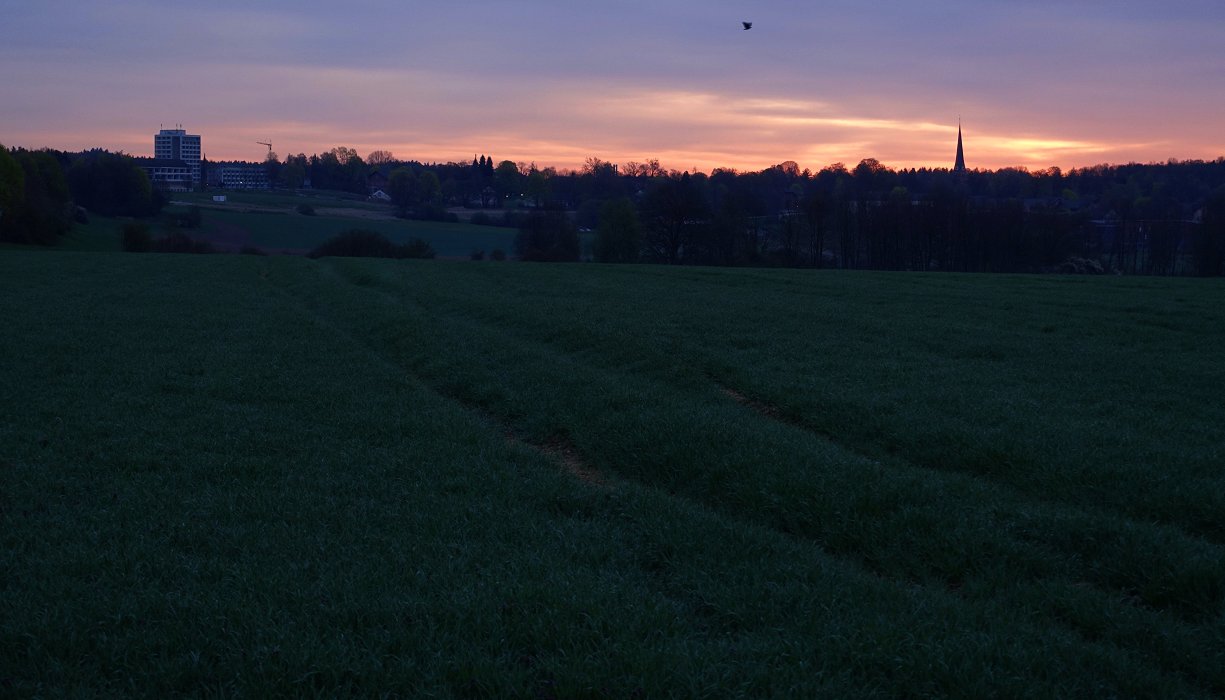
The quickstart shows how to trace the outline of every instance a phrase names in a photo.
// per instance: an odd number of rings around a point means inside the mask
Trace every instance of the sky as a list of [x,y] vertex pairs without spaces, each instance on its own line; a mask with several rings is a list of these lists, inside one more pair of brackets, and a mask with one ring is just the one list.
[[97,147],[151,156],[154,132],[179,125],[200,136],[208,159],[262,160],[268,141],[281,157],[347,146],[364,156],[377,148],[419,162],[469,162],[476,155],[563,169],[580,167],[589,156],[620,164],[658,159],[668,169],[709,171],[717,166],[756,171],[788,160],[810,169],[873,158],[891,167],[952,167],[959,119],[969,168],[1041,168],[1225,157],[1225,3],[1220,0],[944,0],[856,2],[835,0],[386,0],[211,0],[204,2],[153,0],[0,0],[0,144],[75,150]]

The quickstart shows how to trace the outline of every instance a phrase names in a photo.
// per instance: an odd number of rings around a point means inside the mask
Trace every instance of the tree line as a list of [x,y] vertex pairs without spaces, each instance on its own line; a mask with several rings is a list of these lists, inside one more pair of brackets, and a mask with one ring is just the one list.
[[[578,170],[557,170],[475,154],[471,162],[427,163],[399,160],[385,150],[362,157],[352,148],[338,146],[321,155],[268,156],[265,165],[271,182],[287,188],[311,187],[368,194],[376,184],[389,196],[395,213],[405,218],[456,219],[455,208],[466,208],[471,222],[518,227],[518,256],[528,260],[574,260],[586,256],[599,261],[983,272],[1112,271],[1130,274],[1225,275],[1225,160],[1093,166],[1064,172],[1058,168],[1033,171],[1017,168],[955,172],[942,168],[892,169],[869,157],[851,169],[838,162],[814,172],[789,161],[753,173],[721,168],[708,173],[667,170],[655,160],[620,165],[592,157]],[[129,156],[96,150],[79,153],[0,148],[0,240],[51,245],[88,211],[108,216],[147,216],[158,212],[166,200]],[[587,253],[577,241],[590,231]]]
[[0,144],[0,241],[24,244],[53,245],[77,223],[87,222],[88,212],[109,216],[147,217],[158,213],[166,202],[165,197],[152,186],[146,173],[131,157],[101,150],[73,153],[51,150],[8,149]]
[[531,260],[577,259],[583,255],[574,240],[587,229],[595,234],[588,255],[597,261],[992,272],[1109,271],[1132,274],[1183,274],[1216,275],[1225,273],[1225,159],[1030,171],[1019,167],[956,173],[942,168],[892,169],[869,157],[851,169],[838,162],[814,172],[789,161],[753,173],[721,168],[708,174],[664,169],[657,160],[616,164],[593,157],[576,170],[559,170],[478,155],[469,162],[431,163],[397,160],[388,151],[376,151],[363,160],[352,148],[338,147],[320,156],[293,155],[282,164],[271,158],[269,174],[282,185],[368,192],[373,174],[385,175],[384,187],[398,216],[443,220],[454,207],[477,209],[472,222],[519,227],[520,257]]

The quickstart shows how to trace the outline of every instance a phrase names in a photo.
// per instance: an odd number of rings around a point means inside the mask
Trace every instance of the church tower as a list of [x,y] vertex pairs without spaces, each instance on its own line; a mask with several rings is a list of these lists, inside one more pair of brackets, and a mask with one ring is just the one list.
[[954,164],[953,171],[955,173],[964,173],[966,169],[963,150],[963,143],[962,139],[961,126],[959,121],[955,166]]

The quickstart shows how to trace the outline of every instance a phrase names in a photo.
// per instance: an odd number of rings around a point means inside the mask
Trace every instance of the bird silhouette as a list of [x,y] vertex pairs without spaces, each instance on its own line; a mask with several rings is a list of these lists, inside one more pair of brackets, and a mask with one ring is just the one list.
[[753,24],[754,23],[750,22],[744,21],[746,22],[742,22],[743,28],[746,31],[752,28]]

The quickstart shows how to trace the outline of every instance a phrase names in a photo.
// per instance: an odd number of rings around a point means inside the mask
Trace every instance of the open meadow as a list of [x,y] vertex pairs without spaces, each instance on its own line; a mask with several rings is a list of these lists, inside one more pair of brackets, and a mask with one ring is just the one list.
[[[389,204],[370,201],[347,193],[217,190],[206,192],[175,193],[173,210],[181,210],[185,204],[202,207],[202,226],[185,232],[192,237],[209,242],[223,250],[237,250],[243,247],[257,248],[270,252],[305,253],[345,230],[359,228],[375,231],[400,245],[416,237],[430,244],[440,257],[466,259],[477,250],[487,255],[496,249],[508,254],[513,252],[516,229],[465,223],[396,219]],[[314,214],[307,216],[296,211],[299,205],[310,206]],[[211,199],[214,194],[225,195],[226,201],[218,204]]]
[[1216,697],[1225,694],[1225,294],[1220,280],[892,273],[21,251],[0,253],[0,695],[379,695],[458,697]]

